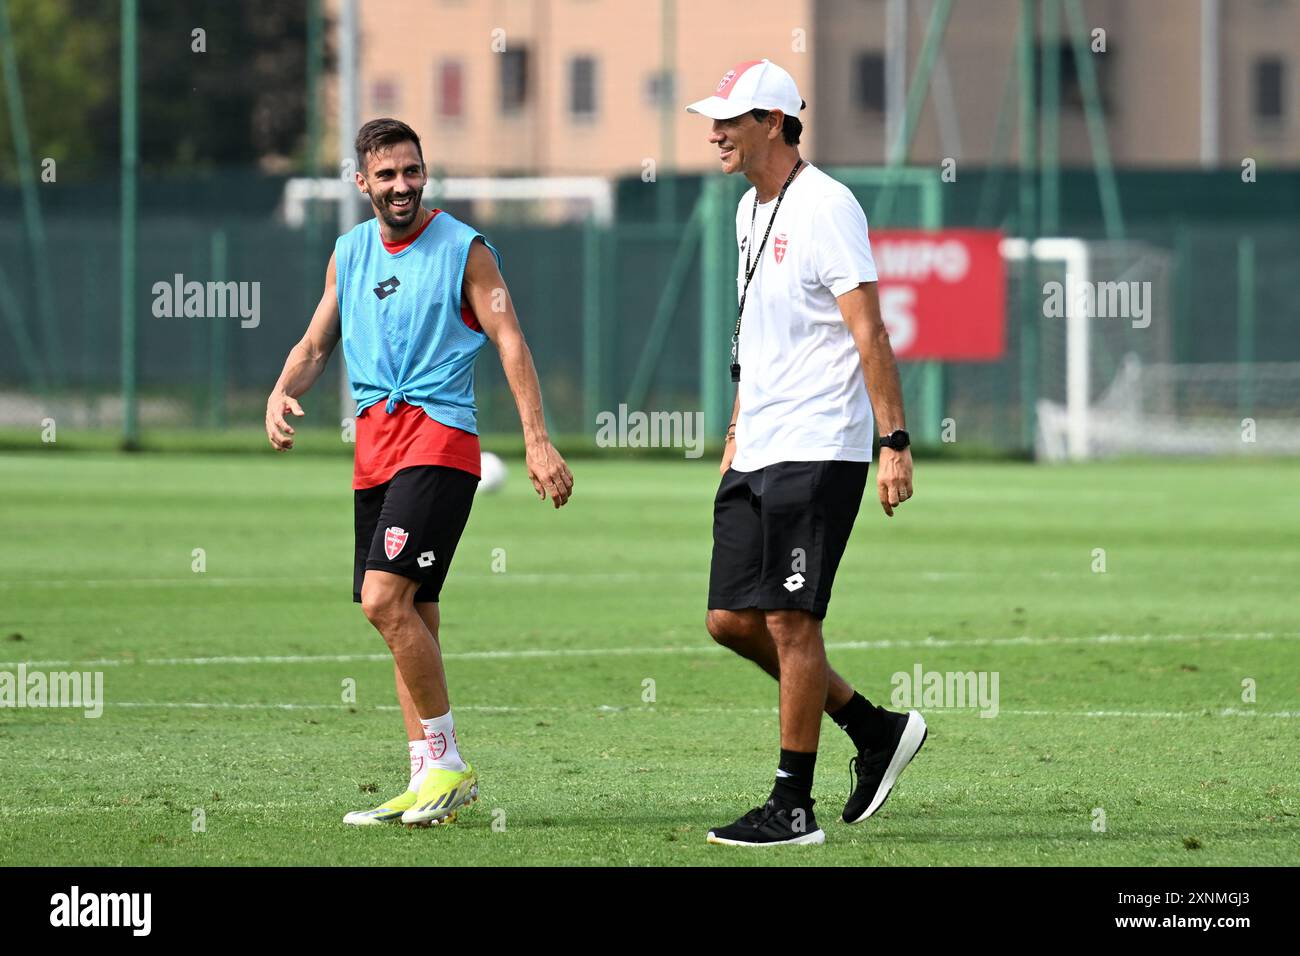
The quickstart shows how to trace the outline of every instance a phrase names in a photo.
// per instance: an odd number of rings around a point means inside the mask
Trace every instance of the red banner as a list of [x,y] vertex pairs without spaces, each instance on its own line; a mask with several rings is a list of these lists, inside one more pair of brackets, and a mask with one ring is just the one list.
[[996,230],[950,229],[937,231],[907,230],[882,230],[871,235],[871,246],[879,277],[878,286],[883,318],[895,353],[900,360],[993,360],[1003,357],[1005,350],[1005,267],[998,247],[1003,235]]

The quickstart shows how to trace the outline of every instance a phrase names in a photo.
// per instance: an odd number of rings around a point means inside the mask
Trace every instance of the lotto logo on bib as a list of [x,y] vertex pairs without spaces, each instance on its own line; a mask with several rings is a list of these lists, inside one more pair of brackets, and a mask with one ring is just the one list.
[[781,263],[785,257],[788,246],[788,237],[785,233],[776,235],[774,243],[774,257],[777,264]]
[[389,560],[396,558],[403,548],[408,539],[409,535],[405,530],[398,527],[388,527],[385,532],[384,542],[385,552]]

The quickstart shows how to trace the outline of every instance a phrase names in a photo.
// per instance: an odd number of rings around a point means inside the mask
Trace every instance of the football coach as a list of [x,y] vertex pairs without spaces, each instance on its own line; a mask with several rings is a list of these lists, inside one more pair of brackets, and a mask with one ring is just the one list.
[[826,836],[814,820],[812,790],[822,711],[846,731],[858,752],[851,765],[857,783],[842,814],[846,823],[858,823],[876,812],[926,737],[920,713],[897,714],[873,705],[829,667],[821,634],[836,571],[858,512],[872,456],[873,414],[881,436],[876,485],[881,506],[888,516],[913,496],[912,465],[897,366],[881,316],[865,213],[848,188],[802,159],[798,147],[803,125],[797,115],[805,105],[790,74],[767,59],[740,63],[723,76],[714,94],[686,108],[713,120],[708,141],[716,147],[724,174],[742,173],[752,186],[739,201],[736,218],[738,315],[732,342],[731,377],[738,389],[720,468],[722,477],[715,499],[707,627],[714,640],[755,663],[779,681],[780,755],[774,788],[766,801],[731,824],[709,831],[708,842],[732,845],[820,844]]

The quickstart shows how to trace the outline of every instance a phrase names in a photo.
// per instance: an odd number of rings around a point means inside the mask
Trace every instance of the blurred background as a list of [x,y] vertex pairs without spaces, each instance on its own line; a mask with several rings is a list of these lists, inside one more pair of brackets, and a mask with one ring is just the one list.
[[[721,435],[731,403],[727,353],[736,300],[735,206],[747,183],[719,175],[706,119],[683,112],[737,62],[768,57],[792,72],[807,102],[802,154],[851,186],[866,209],[915,441],[942,454],[1087,458],[1126,453],[1300,454],[1300,0],[716,0],[708,5],[669,0],[0,0],[0,447],[62,446],[262,448],[265,398],[316,304],[335,236],[370,214],[352,187],[352,135],[366,119],[395,115],[418,131],[431,178],[424,200],[475,224],[496,244],[541,375],[551,429],[567,451],[592,445],[602,410],[704,411],[707,435]],[[519,423],[491,349],[477,365],[484,446],[512,448]],[[299,448],[350,454],[339,358],[305,403],[323,438]],[[254,316],[213,308],[210,294],[190,315],[169,314],[163,299],[192,282],[256,291]],[[1053,308],[1052,282],[1070,292],[1088,282],[1120,309]]]

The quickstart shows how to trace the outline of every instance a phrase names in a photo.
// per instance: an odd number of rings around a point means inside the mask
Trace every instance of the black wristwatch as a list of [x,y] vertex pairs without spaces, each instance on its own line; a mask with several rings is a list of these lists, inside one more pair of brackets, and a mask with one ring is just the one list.
[[879,443],[881,448],[890,448],[897,451],[901,451],[909,447],[910,443],[910,438],[908,432],[899,428],[888,435],[880,436]]

